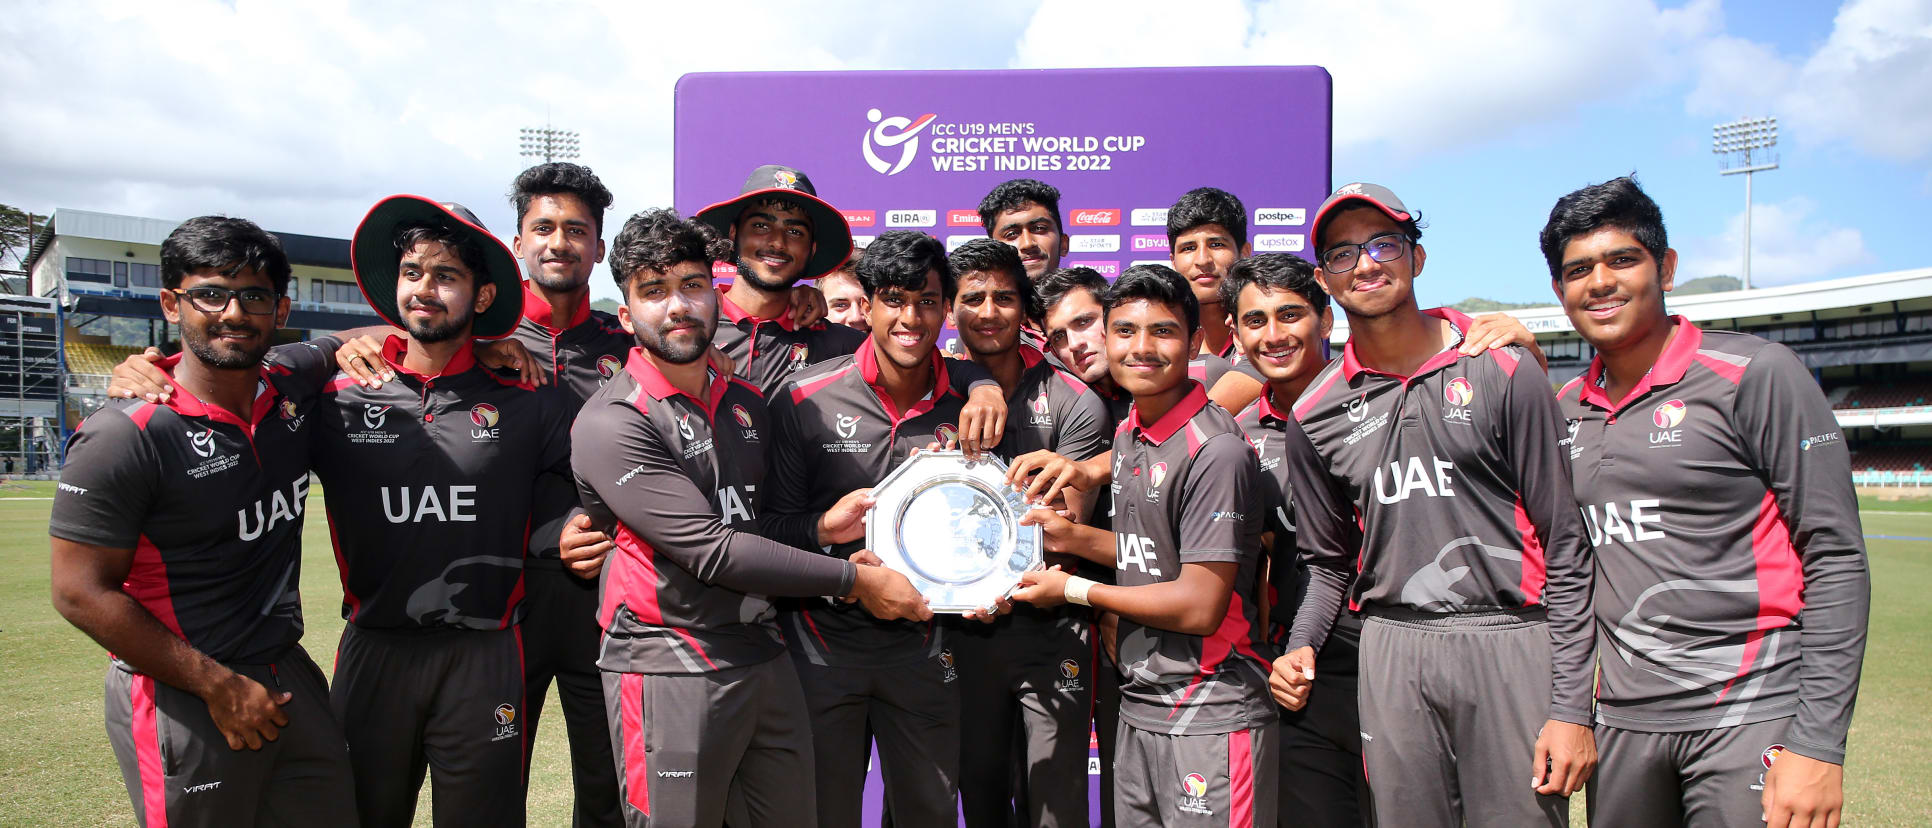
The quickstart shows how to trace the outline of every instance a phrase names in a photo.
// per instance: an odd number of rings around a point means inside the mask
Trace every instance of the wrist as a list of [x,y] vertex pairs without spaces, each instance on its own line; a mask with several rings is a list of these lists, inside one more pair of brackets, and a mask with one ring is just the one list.
[[1077,576],[1069,576],[1063,588],[1063,598],[1069,603],[1085,606],[1090,606],[1089,590],[1097,583],[1092,580]]

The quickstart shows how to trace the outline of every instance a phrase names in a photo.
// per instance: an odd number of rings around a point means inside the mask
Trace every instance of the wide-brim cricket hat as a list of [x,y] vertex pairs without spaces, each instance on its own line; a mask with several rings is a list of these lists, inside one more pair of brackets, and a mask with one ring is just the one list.
[[805,264],[800,279],[814,279],[837,270],[849,257],[853,247],[850,229],[842,213],[818,197],[809,177],[801,171],[781,165],[764,165],[755,169],[746,180],[738,197],[708,206],[699,211],[696,217],[714,228],[721,237],[728,237],[746,207],[769,198],[777,198],[795,204],[805,212],[813,225],[814,252]]
[[483,225],[473,212],[459,204],[438,202],[424,197],[404,194],[387,197],[371,208],[354,233],[351,250],[352,267],[358,285],[371,307],[385,322],[400,328],[405,327],[395,300],[401,254],[394,243],[399,229],[410,224],[440,225],[479,244],[484,251],[485,273],[476,274],[479,286],[485,282],[497,285],[493,304],[474,319],[471,335],[479,339],[499,339],[513,332],[521,316],[522,296],[521,272],[513,253]]
[[1357,201],[1372,205],[1398,223],[1412,221],[1413,217],[1401,200],[1388,188],[1371,183],[1355,182],[1343,186],[1334,191],[1319,207],[1314,222],[1314,242],[1317,253],[1323,249],[1322,233],[1325,221],[1335,210]]

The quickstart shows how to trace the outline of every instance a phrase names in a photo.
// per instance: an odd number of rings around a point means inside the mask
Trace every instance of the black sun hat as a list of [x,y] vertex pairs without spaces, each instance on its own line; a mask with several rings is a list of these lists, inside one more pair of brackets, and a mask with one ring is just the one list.
[[483,226],[475,214],[460,204],[438,202],[419,196],[405,194],[386,197],[371,208],[354,233],[351,250],[352,267],[357,283],[372,309],[386,322],[397,327],[404,327],[395,299],[401,253],[394,244],[398,230],[406,224],[428,224],[442,226],[481,245],[484,255],[486,272],[477,274],[479,284],[496,284],[496,295],[491,305],[474,319],[471,335],[479,339],[499,339],[513,332],[522,314],[522,274],[511,251]]
[[751,172],[737,197],[705,207],[697,213],[697,218],[713,227],[721,237],[728,237],[743,211],[750,205],[769,198],[777,198],[795,204],[807,214],[813,225],[814,252],[806,262],[799,279],[814,279],[837,270],[851,254],[853,245],[849,226],[842,214],[817,196],[815,188],[805,173],[783,165],[763,165]]

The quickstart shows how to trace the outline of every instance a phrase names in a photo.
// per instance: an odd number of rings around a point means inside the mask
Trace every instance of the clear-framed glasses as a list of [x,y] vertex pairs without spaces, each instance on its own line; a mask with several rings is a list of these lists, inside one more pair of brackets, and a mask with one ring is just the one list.
[[1404,233],[1393,232],[1376,236],[1361,244],[1340,244],[1323,251],[1320,257],[1322,267],[1331,274],[1342,274],[1353,270],[1359,262],[1361,254],[1365,253],[1373,260],[1380,263],[1395,261],[1405,255],[1410,240]]
[[210,314],[224,313],[231,301],[239,300],[243,312],[253,315],[267,315],[276,312],[279,296],[272,291],[260,288],[244,288],[236,290],[215,286],[204,285],[188,289],[170,289],[179,296],[185,296],[191,305],[200,311]]

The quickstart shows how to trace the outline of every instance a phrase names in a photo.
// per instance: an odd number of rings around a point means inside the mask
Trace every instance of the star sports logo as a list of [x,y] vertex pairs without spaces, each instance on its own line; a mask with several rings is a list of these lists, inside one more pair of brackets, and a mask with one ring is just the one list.
[[1674,428],[1681,424],[1686,416],[1688,410],[1682,401],[1673,399],[1659,405],[1653,412],[1653,423],[1660,429]]
[[1457,377],[1448,382],[1444,391],[1445,400],[1452,406],[1468,406],[1473,399],[1473,386],[1465,377]]
[[[866,131],[862,144],[862,151],[867,164],[877,172],[886,175],[895,175],[905,170],[916,156],[919,144],[919,134],[927,128],[936,117],[932,112],[922,115],[915,120],[900,116],[884,117],[880,109],[874,108],[867,111],[867,120],[874,125]],[[879,149],[899,148],[899,156],[896,161],[886,161],[879,156]]]
[[612,378],[618,371],[621,367],[619,362],[614,356],[604,355],[599,358],[597,362],[597,369],[600,375],[606,379]]
[[1197,797],[1203,797],[1207,790],[1207,783],[1203,775],[1196,773],[1191,773],[1183,778],[1182,783],[1183,790],[1188,796]]
[[498,409],[486,403],[475,405],[470,411],[470,419],[474,426],[481,428],[490,428],[496,426],[500,417]]
[[732,407],[733,418],[743,427],[749,428],[753,425],[752,420],[747,410],[741,405],[734,404]]

